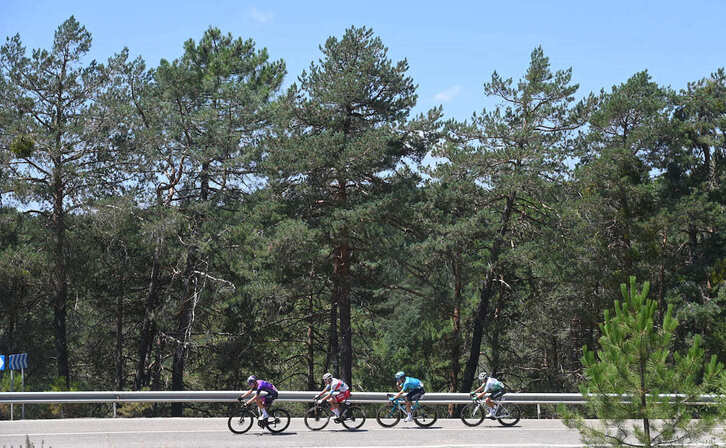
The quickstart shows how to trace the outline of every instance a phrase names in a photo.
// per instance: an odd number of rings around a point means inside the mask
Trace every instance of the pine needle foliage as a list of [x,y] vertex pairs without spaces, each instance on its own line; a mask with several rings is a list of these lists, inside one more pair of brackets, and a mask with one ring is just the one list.
[[[622,301],[615,301],[614,312],[606,309],[601,326],[600,349],[596,352],[585,347],[582,359],[585,375],[580,391],[587,400],[585,414],[563,410],[565,424],[580,431],[587,446],[646,447],[681,446],[708,436],[719,420],[719,406],[694,406],[702,395],[717,391],[723,382],[723,367],[714,356],[706,360],[701,338],[696,335],[686,354],[672,353],[675,331],[678,324],[669,305],[661,323],[656,321],[656,302],[647,298],[650,286],[647,281],[638,289],[635,277],[630,276],[628,284],[621,284]],[[599,424],[584,421],[583,415],[597,416]]]

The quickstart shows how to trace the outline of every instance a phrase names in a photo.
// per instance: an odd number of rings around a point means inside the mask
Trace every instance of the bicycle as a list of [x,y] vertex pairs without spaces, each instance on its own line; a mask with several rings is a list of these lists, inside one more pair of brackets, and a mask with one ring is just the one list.
[[290,423],[290,415],[287,410],[280,408],[270,408],[268,411],[268,417],[267,422],[263,422],[261,412],[256,405],[243,405],[241,409],[228,418],[228,427],[230,431],[236,434],[242,434],[248,431],[252,426],[255,419],[258,419],[258,426],[268,429],[272,433],[279,433],[287,429]]
[[[305,425],[311,430],[316,431],[324,429],[328,424],[331,418],[339,418],[332,411],[329,402],[326,401],[327,405],[316,402],[321,395],[314,396],[315,405],[306,411],[304,419]],[[339,419],[343,426],[350,430],[355,430],[360,428],[364,423],[366,419],[366,415],[362,408],[349,404],[347,401],[339,404],[341,411]]]
[[[476,426],[482,423],[489,409],[484,399],[478,398],[476,394],[472,393],[472,402],[464,406],[461,411],[460,416],[463,423],[468,426]],[[496,412],[494,417],[487,418],[495,419],[503,426],[507,427],[512,426],[519,422],[520,418],[520,410],[516,405],[509,403],[504,404],[504,400],[494,400]]]
[[[390,400],[395,394],[386,394],[391,402],[378,409],[376,417],[377,422],[382,426],[388,428],[395,426],[401,419],[405,417],[407,413],[404,399],[400,397],[394,400]],[[421,427],[429,427],[437,421],[437,414],[435,408],[432,406],[421,405],[417,399],[412,405],[411,410],[413,419],[416,424]]]

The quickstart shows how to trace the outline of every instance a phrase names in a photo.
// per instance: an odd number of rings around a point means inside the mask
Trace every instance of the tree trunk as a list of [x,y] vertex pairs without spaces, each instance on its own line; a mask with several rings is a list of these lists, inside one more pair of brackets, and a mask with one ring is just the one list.
[[[192,248],[188,251],[184,279],[184,294],[178,316],[178,322],[172,368],[172,390],[179,391],[184,390],[184,373],[188,342],[190,338],[196,305],[198,299],[197,278],[194,272],[196,261],[196,250]],[[172,417],[181,417],[183,413],[183,403],[172,403]]]
[[340,376],[339,364],[338,335],[337,329],[338,309],[335,294],[332,295],[329,314],[328,347],[328,352],[326,358],[326,371],[332,371],[332,373],[336,378]]
[[[53,174],[54,190],[54,200],[52,218],[55,240],[55,245],[53,254],[54,262],[53,280],[54,292],[53,304],[54,318],[55,346],[57,359],[58,375],[65,379],[66,388],[70,390],[70,374],[68,354],[66,325],[67,315],[67,277],[65,253],[65,211],[63,207],[64,191],[60,165],[62,161],[58,160]],[[59,149],[60,153],[60,141],[58,141]]]
[[334,292],[339,306],[341,342],[340,352],[341,374],[343,381],[350,385],[352,384],[352,339],[351,316],[350,291],[350,249],[347,244],[343,244],[336,251],[333,273],[334,277]]
[[[164,340],[158,333],[156,330],[156,326],[154,323],[154,332],[156,341],[154,355],[154,362],[151,368],[151,391],[158,391],[162,390],[162,371],[163,355],[165,347]],[[152,409],[152,416],[159,416],[160,404],[155,402]]]
[[503,321],[501,314],[504,303],[505,291],[505,287],[503,282],[500,282],[498,296],[496,302],[493,316],[491,320],[493,321],[491,336],[491,363],[489,366],[490,375],[495,376],[500,374],[500,355],[501,351],[500,342],[500,335],[502,331]]
[[641,341],[641,350],[639,363],[640,371],[640,395],[641,415],[643,419],[643,431],[646,443],[645,447],[650,447],[652,439],[651,440],[649,419],[647,415],[647,391],[645,383],[645,377],[646,373],[645,360],[647,359],[647,355],[643,349]]
[[513,205],[516,198],[516,192],[511,192],[506,199],[499,230],[492,245],[488,268],[480,290],[480,300],[474,320],[469,356],[462,379],[461,392],[469,392],[473,383],[476,370],[478,366],[482,337],[492,295],[492,285],[495,274],[495,270],[510,220]]
[[149,384],[149,376],[147,373],[147,366],[152,349],[152,345],[156,336],[156,331],[155,318],[154,314],[157,306],[160,287],[160,266],[161,238],[158,238],[155,246],[150,279],[144,307],[144,316],[141,330],[137,356],[137,364],[134,385],[134,389],[138,391]]

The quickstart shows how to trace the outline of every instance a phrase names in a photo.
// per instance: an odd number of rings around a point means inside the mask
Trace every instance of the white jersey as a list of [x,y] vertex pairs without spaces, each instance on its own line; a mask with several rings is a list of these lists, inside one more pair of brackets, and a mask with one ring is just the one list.
[[486,383],[484,390],[485,394],[487,392],[496,392],[503,389],[504,387],[502,383],[495,378],[491,377],[489,377]]

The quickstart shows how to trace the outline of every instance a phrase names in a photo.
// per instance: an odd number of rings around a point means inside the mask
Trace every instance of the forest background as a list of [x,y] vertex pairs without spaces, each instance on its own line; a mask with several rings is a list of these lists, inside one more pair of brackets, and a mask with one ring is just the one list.
[[[706,353],[726,362],[726,242],[723,237],[726,170],[726,73],[717,67],[678,90],[657,84],[645,70],[600,93],[582,95],[569,69],[553,68],[541,47],[535,48],[519,74],[492,74],[483,87],[489,106],[466,120],[445,118],[441,106],[416,114],[417,88],[406,61],[391,58],[382,40],[368,27],[351,27],[321,44],[319,57],[288,83],[284,63],[254,43],[213,27],[184,43],[184,54],[151,67],[124,49],[102,62],[88,61],[92,35],[73,16],[57,27],[51,47],[27,52],[21,34],[9,37],[0,51],[0,314],[0,345],[5,353],[29,352],[28,389],[133,390],[239,390],[250,373],[272,380],[283,390],[316,389],[325,370],[347,380],[355,390],[391,390],[393,372],[402,369],[424,380],[429,391],[469,391],[479,370],[491,371],[515,389],[530,392],[574,392],[582,379],[582,346],[596,347],[604,310],[612,307],[629,275],[649,281],[661,316],[670,303],[679,321],[675,349],[684,349],[700,334]],[[205,412],[174,404],[170,414]],[[161,415],[169,409],[159,406],[138,412]]]

